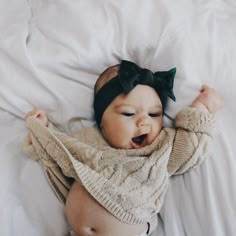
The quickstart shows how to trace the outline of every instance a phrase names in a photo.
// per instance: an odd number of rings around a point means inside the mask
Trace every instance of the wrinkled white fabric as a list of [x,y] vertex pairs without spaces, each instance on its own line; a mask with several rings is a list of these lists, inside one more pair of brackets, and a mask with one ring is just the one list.
[[[184,235],[199,236],[233,236],[236,231],[236,190],[234,182],[236,178],[235,141],[236,128],[234,123],[236,111],[235,100],[236,73],[234,69],[236,58],[236,26],[236,2],[232,0],[200,0],[190,1],[182,0],[176,1],[154,0],[145,1],[127,0],[72,1],[64,0],[0,0],[0,146],[1,170],[0,209],[3,209],[0,218],[0,235],[11,236],[22,235],[26,236],[65,235],[68,230],[62,207],[57,201],[50,189],[39,166],[25,157],[20,148],[20,142],[27,132],[22,121],[23,115],[34,107],[44,108],[52,121],[62,126],[66,131],[71,132],[81,127],[93,124],[93,86],[98,75],[108,66],[118,63],[120,59],[127,59],[154,71],[166,70],[175,66],[177,71],[174,89],[177,100],[176,104],[171,101],[167,112],[172,118],[180,109],[189,104],[198,93],[202,83],[210,84],[222,92],[225,99],[225,108],[217,115],[219,135],[215,140],[215,149],[211,158],[200,167],[190,173],[172,179],[165,203],[160,214],[159,227],[153,236],[180,236]],[[38,172],[38,178],[32,178],[31,172]],[[165,123],[170,124],[166,118]]]

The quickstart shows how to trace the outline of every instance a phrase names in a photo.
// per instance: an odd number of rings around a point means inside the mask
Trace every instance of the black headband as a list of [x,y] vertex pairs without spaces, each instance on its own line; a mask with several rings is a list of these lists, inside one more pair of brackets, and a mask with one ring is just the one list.
[[95,96],[94,101],[95,120],[96,120],[98,127],[100,127],[102,116],[104,112],[111,102],[121,93],[128,94],[135,86],[139,84],[143,85],[147,85],[155,89],[160,98],[164,110],[166,106],[167,101],[167,97],[169,97],[175,101],[175,97],[173,91],[173,83],[176,71],[176,67],[168,71],[155,72],[155,73],[147,69],[139,67],[135,63],[128,61],[122,60],[120,66],[117,76],[113,78],[109,81],[99,90]]

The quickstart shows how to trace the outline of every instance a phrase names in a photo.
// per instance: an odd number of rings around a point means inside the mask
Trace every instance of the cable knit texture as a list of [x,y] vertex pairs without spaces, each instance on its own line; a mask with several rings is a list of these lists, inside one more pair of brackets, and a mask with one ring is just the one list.
[[113,215],[123,222],[130,224],[139,224],[147,222],[151,223],[151,232],[155,229],[157,222],[156,214],[160,211],[168,185],[168,180],[171,175],[181,174],[190,169],[200,164],[209,154],[209,143],[211,142],[215,122],[212,114],[200,112],[193,108],[187,108],[176,115],[176,129],[170,128],[164,128],[155,140],[151,144],[139,149],[115,149],[109,146],[100,133],[96,128],[85,128],[78,132],[75,136],[71,137],[61,132],[50,126],[45,128],[36,118],[30,117],[26,120],[29,128],[32,141],[26,138],[24,145],[24,150],[32,158],[41,162],[46,172],[49,182],[60,200],[64,203],[73,179],[80,182],[92,196],[95,199]]

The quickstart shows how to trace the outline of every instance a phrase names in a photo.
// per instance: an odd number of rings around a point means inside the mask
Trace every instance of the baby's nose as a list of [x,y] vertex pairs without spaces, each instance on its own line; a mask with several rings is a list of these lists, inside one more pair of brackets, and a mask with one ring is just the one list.
[[145,127],[150,125],[150,121],[148,117],[146,116],[142,116],[138,121],[138,127],[144,127],[145,125]]

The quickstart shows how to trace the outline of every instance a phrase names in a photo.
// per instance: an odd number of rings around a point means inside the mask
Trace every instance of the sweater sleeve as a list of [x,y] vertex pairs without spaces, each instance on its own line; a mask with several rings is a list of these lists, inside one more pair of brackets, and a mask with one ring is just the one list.
[[[61,202],[65,204],[66,198],[72,183],[72,179],[65,176],[62,170],[61,169],[53,159],[48,156],[39,142],[30,129],[28,135],[25,139],[22,147],[27,156],[32,159],[39,162],[41,165],[44,171],[49,183],[54,191],[57,197]],[[53,124],[49,123],[48,128],[59,132],[59,131]]]
[[202,162],[210,153],[210,145],[212,142],[212,138],[214,131],[215,126],[215,122],[214,115],[209,113],[198,111],[197,109],[188,107],[182,111],[177,114],[176,119],[176,131],[173,143],[173,147],[170,158],[168,164],[168,172],[170,176],[173,175],[183,174],[185,172],[193,168],[202,163]]

